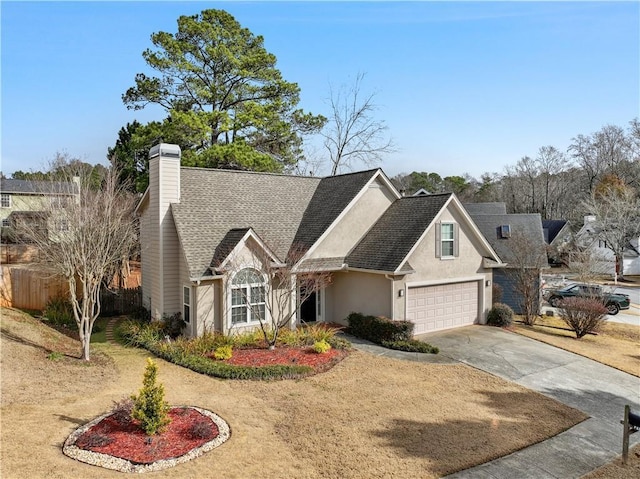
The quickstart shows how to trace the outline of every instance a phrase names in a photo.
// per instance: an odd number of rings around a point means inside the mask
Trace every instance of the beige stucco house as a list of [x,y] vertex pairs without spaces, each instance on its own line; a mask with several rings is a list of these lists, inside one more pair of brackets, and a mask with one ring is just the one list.
[[187,322],[187,334],[194,336],[213,330],[227,332],[259,325],[255,312],[264,310],[260,303],[273,284],[264,271],[288,264],[293,267],[291,281],[304,271],[331,272],[331,283],[300,306],[294,294],[286,306],[292,314],[292,323],[316,321],[343,323],[351,312],[384,316],[397,320],[405,319],[415,322],[415,334],[485,322],[486,313],[491,306],[491,271],[502,262],[454,194],[402,197],[380,168],[324,178],[180,167],[180,147],[161,143],[150,150],[150,184],[137,208],[141,221],[141,242],[143,302],[156,320],[180,311]]

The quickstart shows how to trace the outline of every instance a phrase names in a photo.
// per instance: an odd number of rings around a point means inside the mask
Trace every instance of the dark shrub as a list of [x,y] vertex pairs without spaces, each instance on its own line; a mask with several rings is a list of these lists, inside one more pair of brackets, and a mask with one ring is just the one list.
[[512,309],[508,305],[501,303],[495,303],[489,312],[487,316],[487,322],[489,325],[501,327],[510,326],[512,323],[514,313]]
[[164,316],[163,318],[164,326],[163,331],[168,335],[173,339],[174,339],[181,335],[182,331],[185,327],[186,323],[182,317],[182,312],[177,312],[170,316]]
[[133,312],[130,315],[131,318],[142,322],[147,323],[151,322],[151,311],[147,309],[143,306],[138,306],[140,307],[135,308]]
[[120,424],[127,424],[131,419],[131,414],[134,404],[132,398],[126,397],[118,401],[114,401],[112,408],[112,417]]
[[191,425],[188,430],[188,435],[190,439],[208,439],[213,438],[214,430],[212,422],[208,420],[203,419],[203,420],[198,421]]
[[559,309],[560,318],[576,333],[576,337],[580,338],[589,333],[598,331],[603,323],[607,310],[604,304],[599,299],[573,297],[564,299],[560,302]]
[[347,318],[349,326],[349,333],[361,338],[380,344],[384,341],[408,341],[412,339],[413,335],[414,323],[407,321],[393,321],[387,318],[372,316],[365,316],[359,313],[351,313]]
[[112,443],[113,439],[104,434],[91,431],[86,432],[76,443],[79,448],[85,449],[97,447],[103,447],[108,445]]
[[439,354],[439,348],[418,340],[413,339],[406,341],[384,341],[380,344],[385,347],[391,349],[409,352],[427,353],[434,354]]

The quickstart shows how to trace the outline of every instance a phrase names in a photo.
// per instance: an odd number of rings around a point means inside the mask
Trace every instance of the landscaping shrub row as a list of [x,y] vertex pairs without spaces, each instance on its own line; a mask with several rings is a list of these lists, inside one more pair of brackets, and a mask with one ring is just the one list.
[[368,340],[381,345],[387,348],[392,349],[410,352],[416,352],[437,354],[439,349],[427,343],[413,339],[414,322],[406,321],[393,321],[385,317],[369,316],[353,312],[347,318],[349,327],[348,332],[357,337]]
[[413,336],[414,323],[407,321],[393,321],[385,317],[373,316],[366,316],[360,313],[351,313],[347,318],[349,329],[349,333],[361,338],[381,344],[382,341],[409,341]]
[[381,345],[389,349],[398,350],[408,352],[416,352],[420,353],[437,354],[439,353],[439,348],[422,341],[413,339],[406,341],[383,341]]
[[[196,372],[225,379],[275,379],[303,377],[313,372],[312,367],[300,365],[239,366],[213,360],[204,355],[209,352],[223,353],[223,349],[231,350],[231,346],[240,347],[249,347],[254,346],[261,341],[262,333],[258,332],[235,336],[227,336],[215,333],[207,333],[197,338],[188,339],[181,337],[171,341],[166,341],[164,325],[160,322],[144,324],[129,320],[119,328],[120,335],[131,345],[144,348],[161,358],[180,366],[188,368]],[[283,344],[294,346],[313,345],[324,342],[322,349],[327,350],[327,348],[346,349],[350,348],[350,343],[342,338],[336,338],[333,331],[317,328],[309,328],[299,332],[282,331]]]

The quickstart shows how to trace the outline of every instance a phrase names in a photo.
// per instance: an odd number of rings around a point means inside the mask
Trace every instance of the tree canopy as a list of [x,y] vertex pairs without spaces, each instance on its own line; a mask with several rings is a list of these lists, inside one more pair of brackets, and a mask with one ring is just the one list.
[[177,143],[183,151],[183,164],[191,166],[235,168],[278,172],[293,167],[302,156],[302,135],[318,132],[327,119],[307,113],[298,108],[300,89],[296,83],[285,81],[276,66],[276,57],[265,49],[263,37],[255,35],[241,25],[228,13],[222,10],[209,9],[197,15],[179,17],[177,33],[158,32],[151,35],[151,40],[155,48],[143,51],[143,57],[149,67],[158,72],[158,76],[137,73],[134,86],[128,89],[122,98],[129,109],[141,109],[150,104],[160,105],[168,114],[164,120],[146,125],[132,124],[121,130],[117,145],[109,152],[118,154],[117,161],[140,172],[144,166],[131,150],[147,149],[159,141]]

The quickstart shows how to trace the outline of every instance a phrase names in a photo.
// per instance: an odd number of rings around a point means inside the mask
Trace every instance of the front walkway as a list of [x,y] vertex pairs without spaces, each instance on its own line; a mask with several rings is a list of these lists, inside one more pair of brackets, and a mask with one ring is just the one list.
[[[398,358],[428,362],[460,362],[498,376],[539,392],[586,413],[591,417],[567,431],[540,443],[479,466],[446,477],[450,479],[579,478],[621,454],[622,428],[620,424],[625,404],[630,404],[632,411],[640,411],[640,378],[628,374],[586,358],[522,336],[489,326],[471,326],[422,336],[423,340],[440,348],[439,355],[419,355],[392,351],[358,340],[353,341],[355,347],[374,353]],[[630,436],[631,446],[640,442],[640,433]]]

